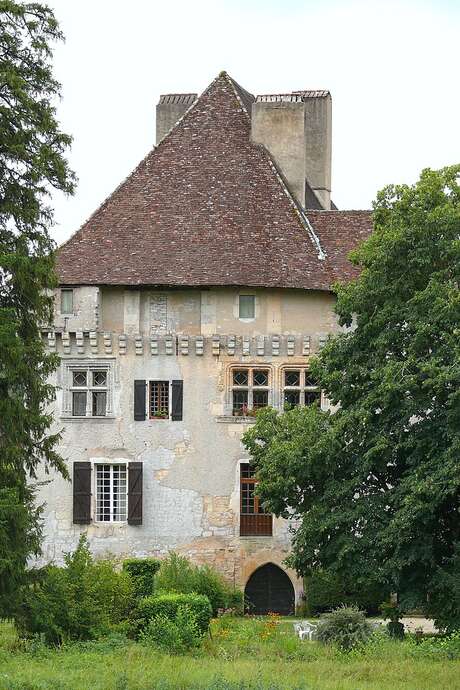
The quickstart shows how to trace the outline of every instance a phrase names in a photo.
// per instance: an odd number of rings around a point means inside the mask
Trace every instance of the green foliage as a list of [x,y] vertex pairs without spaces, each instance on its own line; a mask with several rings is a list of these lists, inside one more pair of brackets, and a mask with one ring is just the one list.
[[86,537],[82,536],[75,552],[65,556],[65,567],[49,566],[35,572],[34,583],[23,587],[21,604],[15,616],[15,622],[21,634],[30,636],[36,634],[43,635],[47,644],[60,644],[66,640],[84,640],[93,639],[118,627],[122,621],[127,621],[134,603],[133,585],[128,574],[124,572],[117,572],[113,563],[109,561],[94,561],[88,548]]
[[158,615],[151,619],[146,628],[141,635],[141,641],[169,653],[176,654],[180,654],[199,647],[202,642],[203,632],[199,629],[194,612],[188,605],[179,605],[173,618],[163,615]]
[[136,559],[138,558],[132,558],[130,559],[126,559],[123,563],[123,570],[128,573],[133,581],[134,590],[137,597],[142,597],[152,595],[154,591],[154,578],[160,567],[160,561],[152,558]]
[[368,615],[379,615],[381,600],[390,594],[384,587],[376,585],[372,587],[364,587],[358,588],[351,582],[346,582],[336,575],[322,571],[314,571],[311,575],[305,578],[305,595],[308,614],[315,616],[335,608],[341,605],[354,606],[366,611]]
[[219,610],[232,608],[241,611],[243,598],[241,592],[226,584],[220,575],[212,568],[206,565],[198,566],[193,565],[186,557],[171,552],[161,563],[160,569],[155,579],[155,589],[163,591],[171,591],[183,593],[189,593],[194,592],[207,596],[211,604],[214,617]]
[[52,420],[47,407],[54,398],[54,388],[48,381],[58,362],[56,356],[47,354],[40,333],[40,325],[51,323],[52,303],[49,290],[55,285],[53,252],[54,246],[48,231],[53,217],[47,201],[52,188],[69,193],[73,192],[74,178],[63,156],[71,139],[61,132],[55,116],[55,102],[60,90],[51,70],[51,44],[63,39],[51,9],[37,3],[18,3],[11,0],[0,0],[0,353],[0,534],[0,613],[9,614],[16,604],[16,593],[24,579],[27,558],[40,550],[40,511],[34,507],[34,492],[27,484],[27,475],[35,476],[35,470],[40,463],[57,469],[66,477],[66,467],[54,448],[60,435],[48,433]]
[[339,646],[343,650],[347,651],[361,645],[365,644],[370,638],[372,633],[372,629],[370,625],[366,620],[364,613],[355,607],[348,607],[344,606],[338,608],[331,612],[324,615],[320,621],[317,628],[317,639],[324,643],[333,643]]
[[192,593],[186,594],[169,592],[171,593],[163,593],[144,598],[139,601],[137,608],[133,615],[134,625],[137,634],[144,632],[147,628],[151,620],[158,617],[166,618],[172,621],[176,620],[179,607],[187,607],[187,610],[192,612],[193,617],[200,633],[204,634],[209,628],[210,621],[212,616],[212,609],[209,600],[206,596],[200,594]]
[[294,536],[290,565],[304,576],[319,568],[354,583],[358,590],[381,583],[397,594],[403,607],[442,611],[442,625],[458,626],[460,607],[458,589],[459,559],[455,557],[459,547],[460,473],[460,202],[459,165],[438,171],[425,170],[415,186],[390,186],[380,192],[374,205],[374,234],[353,253],[353,260],[361,270],[360,277],[348,284],[337,286],[337,314],[341,325],[350,328],[330,339],[311,369],[337,411],[331,415],[314,407],[279,414],[273,410],[260,411],[255,425],[243,436],[260,480],[258,491],[264,505],[278,515],[294,515],[301,524]]

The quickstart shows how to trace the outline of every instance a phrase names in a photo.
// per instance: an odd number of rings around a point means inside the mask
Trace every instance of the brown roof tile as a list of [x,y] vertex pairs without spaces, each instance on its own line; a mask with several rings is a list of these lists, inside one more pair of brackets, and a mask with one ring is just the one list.
[[[371,222],[369,213],[355,217],[352,212],[308,212],[308,217],[298,208],[266,151],[250,141],[250,120],[247,112],[254,98],[222,72],[198,99],[176,126],[71,238],[58,251],[57,267],[61,284],[83,284],[189,286],[238,285],[328,290],[333,282],[342,275],[344,279],[354,276],[354,270],[346,259],[346,253],[358,239],[370,232]],[[323,234],[326,259],[322,250]]]

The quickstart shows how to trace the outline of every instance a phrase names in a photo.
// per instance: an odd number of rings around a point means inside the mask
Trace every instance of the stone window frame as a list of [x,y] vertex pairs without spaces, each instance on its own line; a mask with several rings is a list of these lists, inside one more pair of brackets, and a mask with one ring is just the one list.
[[[308,363],[303,362],[298,364],[292,363],[281,365],[279,369],[278,385],[279,397],[279,408],[282,412],[284,409],[284,396],[285,390],[298,391],[300,394],[300,407],[305,407],[304,397],[305,393],[312,392],[319,392],[320,409],[324,409],[324,394],[319,386],[309,386],[305,385],[305,377],[310,368]],[[285,386],[285,371],[300,371],[300,386]]]
[[[240,322],[245,323],[251,323],[255,321],[258,315],[258,301],[257,296],[255,291],[247,290],[239,291],[237,295],[235,309],[237,318]],[[240,296],[249,296],[254,297],[254,317],[240,317]]]
[[[73,316],[75,312],[75,290],[72,288],[60,288],[60,314],[63,316]],[[70,293],[72,296],[72,307],[70,311],[63,311],[63,293]]]
[[[94,420],[102,420],[114,418],[113,403],[114,375],[114,360],[102,359],[87,359],[85,360],[66,360],[62,361],[62,395],[61,418],[77,421]],[[87,395],[86,408],[86,414],[81,416],[73,415],[72,410],[72,406],[73,398],[72,394],[75,389],[73,385],[73,372],[86,372],[89,378],[95,371],[105,371],[107,374],[106,388],[100,389],[106,391],[106,414],[103,416],[96,416],[92,414],[92,396]],[[89,391],[96,390],[91,384],[81,389],[82,390]]]
[[[249,363],[243,362],[231,364],[227,369],[226,402],[226,414],[232,418],[242,417],[234,414],[233,407],[233,390],[248,390],[248,408],[253,409],[253,393],[254,389],[253,380],[253,370],[264,370],[268,371],[268,386],[255,386],[256,390],[263,390],[268,392],[268,399],[267,406],[274,406],[274,385],[275,377],[273,365],[263,362],[253,362]],[[248,386],[235,386],[233,383],[233,372],[236,370],[243,370],[246,369],[250,372]],[[243,415],[243,419],[247,417]]]

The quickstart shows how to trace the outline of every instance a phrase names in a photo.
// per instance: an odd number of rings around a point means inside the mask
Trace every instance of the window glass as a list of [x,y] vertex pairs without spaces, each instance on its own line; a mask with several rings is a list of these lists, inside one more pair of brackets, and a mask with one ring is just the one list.
[[86,386],[87,376],[87,372],[85,371],[74,371],[73,374],[73,386]]
[[254,370],[253,373],[253,385],[256,386],[268,386],[268,371],[266,370]]
[[247,386],[248,384],[248,370],[234,370],[233,373],[233,384],[236,386]]
[[86,416],[86,404],[87,396],[86,391],[74,391],[72,394],[72,416]]
[[93,391],[92,396],[92,416],[106,416],[106,391]]
[[150,418],[169,418],[169,381],[150,381],[150,395],[149,406]]
[[61,314],[73,314],[73,290],[63,289],[61,292]]
[[239,295],[239,318],[255,318],[255,295]]
[[96,465],[96,520],[103,522],[120,522],[127,520],[127,478],[126,465],[121,464],[113,465]]
[[317,401],[321,401],[321,392],[317,380],[313,377],[308,369],[286,369],[284,372],[284,383],[283,398],[284,408],[287,409],[300,405],[310,405]]

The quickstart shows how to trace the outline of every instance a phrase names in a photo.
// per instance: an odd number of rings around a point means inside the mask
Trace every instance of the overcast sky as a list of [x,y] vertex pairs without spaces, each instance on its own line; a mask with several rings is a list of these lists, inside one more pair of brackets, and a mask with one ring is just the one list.
[[460,162],[460,0],[314,0],[162,0],[48,0],[66,36],[66,42],[55,50],[55,72],[63,87],[59,115],[64,130],[74,137],[70,161],[80,181],[74,198],[55,197],[57,225],[52,233],[59,243],[71,235],[129,173],[154,144],[155,106],[161,93],[201,92],[223,68],[251,93],[272,93],[303,89],[330,89],[333,103],[332,196],[339,208],[369,208],[378,189],[390,182],[414,182],[423,167],[439,167]]

